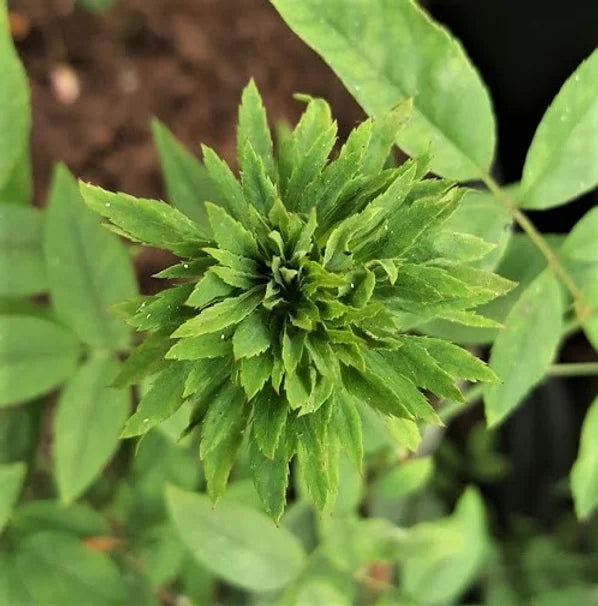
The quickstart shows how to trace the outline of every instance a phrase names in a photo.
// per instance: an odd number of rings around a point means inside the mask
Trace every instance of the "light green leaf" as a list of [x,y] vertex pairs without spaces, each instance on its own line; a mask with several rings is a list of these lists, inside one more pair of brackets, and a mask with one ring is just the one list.
[[239,155],[239,166],[243,165],[241,154],[245,141],[249,142],[251,146],[262,162],[267,174],[271,179],[275,177],[272,140],[267,121],[266,112],[259,92],[252,78],[243,91],[239,108],[237,139],[237,147]]
[[189,368],[184,362],[170,362],[154,381],[148,392],[143,395],[136,411],[127,421],[120,437],[127,438],[142,435],[176,412],[183,402],[182,396],[186,378],[189,373]]
[[298,540],[285,528],[276,528],[270,519],[258,512],[229,501],[222,501],[215,509],[207,496],[186,492],[172,486],[167,489],[166,498],[170,515],[183,541],[195,559],[222,579],[251,591],[261,592],[278,590],[293,581],[302,570],[305,560],[305,553]]
[[252,312],[259,304],[263,297],[263,287],[256,287],[236,297],[226,299],[209,307],[196,316],[182,324],[171,336],[176,337],[191,337],[216,332],[222,330],[240,322]]
[[218,195],[206,169],[197,158],[187,151],[172,134],[166,126],[155,118],[152,122],[152,130],[154,141],[158,151],[166,187],[167,197],[172,204],[182,212],[196,222],[207,240],[211,234],[208,220],[204,204],[205,200],[218,201]]
[[12,315],[0,316],[0,407],[17,404],[45,393],[61,384],[74,370],[80,354],[80,346],[75,336],[65,329],[51,322],[35,317]]
[[447,519],[421,525],[412,530],[419,531],[433,543],[420,554],[412,553],[406,557],[403,568],[403,586],[406,593],[418,603],[433,604],[458,603],[458,599],[474,580],[484,564],[488,554],[489,540],[483,502],[477,490],[469,487],[460,498],[451,517]]
[[520,402],[535,385],[542,380],[555,357],[562,331],[563,303],[559,283],[552,272],[545,270],[526,289],[509,313],[505,321],[505,327],[499,334],[492,347],[490,359],[490,368],[496,372],[503,383],[486,387],[484,397],[488,425],[496,425],[515,409]]
[[29,144],[23,148],[21,155],[17,160],[10,174],[2,186],[0,186],[0,204],[5,202],[12,203],[27,204],[31,202],[33,194],[33,188]]
[[232,353],[230,338],[225,338],[225,335],[213,333],[198,337],[184,338],[179,341],[169,349],[165,356],[168,359],[193,360],[224,357]]
[[118,231],[134,241],[171,251],[183,257],[196,255],[207,242],[200,226],[176,209],[162,202],[148,199],[136,198],[127,194],[110,192],[96,186],[80,182],[80,191],[87,205],[93,210],[110,221]]
[[494,149],[494,124],[489,97],[477,73],[466,56],[461,46],[447,31],[436,24],[411,0],[388,2],[381,0],[354,0],[349,3],[325,0],[271,0],[274,5],[292,29],[326,60],[369,115],[382,115],[400,102],[411,97],[415,100],[412,120],[398,133],[397,142],[410,156],[419,156],[429,151],[432,157],[431,170],[440,175],[461,180],[473,179],[489,169]]
[[426,484],[431,477],[434,469],[434,462],[432,457],[419,457],[421,458],[410,459],[400,463],[390,471],[379,477],[373,483],[371,488],[373,496],[377,498],[390,498],[405,497],[418,491]]
[[22,297],[44,292],[48,286],[42,248],[43,214],[37,209],[19,204],[7,203],[0,205],[0,296],[13,297]]
[[564,84],[540,122],[529,150],[524,165],[519,202],[523,208],[544,209],[563,204],[594,188],[598,183],[598,50],[595,50],[576,70]]
[[233,287],[227,284],[215,274],[208,270],[196,285],[194,289],[186,303],[189,306],[201,309],[217,299],[228,297],[234,291]]
[[331,581],[325,578],[320,578],[316,577],[302,582],[297,594],[296,600],[294,606],[314,606],[318,605],[337,606],[350,606],[354,602]]
[[575,508],[578,518],[583,519],[588,517],[598,504],[598,445],[595,438],[598,433],[598,398],[596,398],[590,406],[587,412],[583,423],[578,455],[572,468],[570,478]]
[[209,202],[205,205],[211,227],[216,241],[221,248],[239,256],[252,258],[257,256],[258,252],[256,241],[250,232],[245,229],[242,224],[237,221],[222,208]]
[[48,531],[31,535],[22,541],[16,555],[16,568],[20,579],[37,604],[65,605],[70,604],[84,604],[88,606],[114,606],[126,603],[126,589],[117,567],[106,554],[89,549],[78,538],[55,531]]
[[75,180],[62,164],[55,169],[48,205],[44,238],[44,251],[46,258],[49,285],[53,304],[58,316],[77,333],[81,340],[95,347],[117,349],[126,345],[129,338],[129,330],[110,307],[135,295],[137,291],[134,272],[128,252],[115,236],[102,228],[96,215],[85,207]]
[[25,463],[19,462],[0,465],[0,534],[10,518],[13,508],[18,498],[25,476],[27,470]]
[[598,262],[598,207],[595,207],[586,213],[576,224],[566,238],[561,250],[564,255],[570,258],[588,262]]
[[264,316],[258,312],[253,312],[242,321],[238,326],[233,336],[233,348],[235,359],[250,357],[260,354],[269,348],[271,343],[271,338],[269,326],[266,323]]
[[69,503],[82,494],[98,475],[117,448],[119,435],[129,412],[130,400],[129,392],[108,387],[120,365],[110,358],[95,357],[85,363],[67,383],[61,394],[53,421],[54,469],[60,495],[63,502]]
[[388,417],[385,424],[388,431],[394,440],[401,446],[412,452],[417,452],[422,439],[417,423],[409,419],[392,417]]
[[26,74],[15,50],[10,32],[6,5],[3,1],[0,10],[0,65],[2,65],[2,85],[0,89],[0,134],[0,191],[10,178],[18,162],[22,160],[24,154],[28,154],[28,141],[31,122],[29,88]]

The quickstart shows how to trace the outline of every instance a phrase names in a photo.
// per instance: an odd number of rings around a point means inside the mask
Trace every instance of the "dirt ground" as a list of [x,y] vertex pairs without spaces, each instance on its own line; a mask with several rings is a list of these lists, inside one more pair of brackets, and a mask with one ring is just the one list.
[[229,161],[234,161],[236,111],[240,92],[250,77],[256,78],[272,120],[296,120],[302,105],[291,98],[297,90],[327,97],[333,107],[343,135],[363,114],[328,67],[287,28],[270,4],[264,0],[117,0],[116,5],[104,15],[94,15],[80,8],[74,0],[9,0],[15,38],[31,81],[33,104],[32,150],[37,204],[43,204],[53,163],[63,160],[77,176],[109,188],[149,197],[163,195],[157,159],[148,125],[152,115],[162,119],[189,148],[197,152],[201,141],[212,146]]

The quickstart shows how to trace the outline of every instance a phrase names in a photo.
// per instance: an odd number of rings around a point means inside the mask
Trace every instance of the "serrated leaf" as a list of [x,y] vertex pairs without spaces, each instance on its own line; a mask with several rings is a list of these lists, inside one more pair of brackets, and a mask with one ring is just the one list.
[[228,438],[231,428],[244,426],[249,413],[249,409],[242,392],[237,386],[229,382],[225,382],[216,392],[211,394],[208,409],[203,422],[200,447],[200,455],[203,460],[208,453],[212,452],[223,442]]
[[556,354],[562,331],[563,303],[559,283],[552,272],[545,270],[526,289],[509,313],[505,321],[505,327],[499,334],[492,347],[489,366],[503,382],[499,385],[486,387],[484,397],[488,425],[496,425],[515,409],[520,402],[535,385],[543,379]]
[[283,513],[286,502],[286,493],[289,471],[289,462],[282,447],[271,457],[267,457],[258,447],[254,441],[250,439],[249,458],[249,464],[251,469],[253,481],[264,508],[277,524]]
[[575,225],[565,240],[561,249],[561,252],[568,257],[574,259],[587,262],[598,262],[598,208],[593,208],[586,213]]
[[209,392],[212,387],[216,387],[225,380],[230,372],[230,363],[221,359],[209,359],[205,359],[197,360],[191,365],[191,369],[185,381],[183,396],[185,398],[194,393],[200,393]]
[[16,502],[19,496],[23,482],[24,482],[27,468],[24,462],[17,462],[0,465],[0,533],[2,532],[11,515]]
[[362,428],[361,419],[355,402],[351,396],[344,390],[338,390],[334,395],[333,406],[332,429],[336,434],[345,451],[356,467],[361,473],[363,458],[363,449]]
[[[367,368],[368,380],[372,374],[378,379],[379,383],[392,392],[396,401],[400,403],[401,408],[408,411],[412,417],[421,419],[430,424],[439,424],[439,418],[425,396],[421,393],[410,379],[406,376],[402,375],[396,361],[400,354],[400,350],[396,352],[373,351],[367,352],[365,356]],[[376,407],[384,412],[384,405],[378,404]]]
[[271,341],[270,329],[262,313],[257,311],[252,313],[239,323],[233,335],[233,350],[235,359],[249,358],[264,352],[270,347]]
[[285,372],[289,374],[294,374],[303,354],[305,338],[305,332],[293,330],[286,326],[283,333],[281,354]]
[[[260,94],[252,78],[243,91],[239,108],[237,136],[237,148],[240,155],[246,140],[250,143],[252,148],[262,161],[267,174],[273,179],[275,175],[272,140],[267,120],[266,113]],[[243,159],[239,156],[239,166],[243,166]]]
[[43,216],[42,212],[34,208],[14,203],[0,203],[0,296],[9,297],[23,297],[44,292],[48,286],[45,264],[42,249]]
[[272,371],[272,358],[269,351],[250,358],[245,358],[241,360],[240,378],[240,382],[249,400],[255,396],[263,387],[270,376]]
[[251,233],[244,228],[242,224],[237,221],[222,208],[208,202],[206,205],[206,209],[214,237],[220,248],[241,256],[253,258],[258,255],[257,245],[255,240]]
[[376,174],[382,170],[387,160],[392,146],[398,139],[399,133],[411,117],[413,110],[413,99],[406,99],[391,110],[381,115],[373,120],[371,134],[363,155],[361,170],[362,174],[371,175]]
[[187,283],[174,286],[162,291],[150,299],[142,301],[132,318],[128,320],[129,324],[135,327],[138,331],[171,329],[191,314],[190,310],[186,309],[184,305],[191,293],[193,286]]
[[529,149],[525,162],[518,201],[523,208],[544,209],[563,204],[598,185],[598,50],[595,50],[575,71],[564,84],[540,122]]
[[363,372],[351,367],[344,367],[342,373],[344,386],[357,400],[386,414],[398,417],[413,418],[412,414],[396,396],[394,392],[389,389],[384,380],[366,371]]
[[241,186],[228,166],[209,146],[202,145],[204,164],[214,184],[220,192],[222,207],[236,219],[246,225],[249,225],[247,206]]
[[287,402],[277,394],[270,388],[265,388],[257,395],[253,401],[253,421],[252,426],[253,438],[256,443],[265,456],[272,459],[277,451],[285,423],[287,418],[288,411]]
[[67,383],[61,394],[53,421],[53,440],[54,468],[60,496],[63,502],[70,503],[86,490],[100,472],[117,448],[119,434],[129,412],[130,396],[128,392],[108,387],[120,367],[113,359],[96,357],[87,361]]
[[136,348],[130,354],[121,366],[119,372],[111,385],[117,388],[125,388],[138,383],[144,378],[154,372],[171,346],[168,335],[160,332],[147,336],[143,342]]
[[578,518],[583,519],[588,517],[598,504],[598,449],[595,438],[598,431],[598,397],[591,404],[586,414],[583,424],[578,454],[572,468],[570,478],[575,508]]
[[85,201],[90,208],[107,219],[132,240],[152,246],[169,250],[180,256],[193,256],[207,243],[201,228],[193,221],[176,209],[164,203],[153,200],[133,197],[127,194],[109,192],[99,187],[80,182],[80,191]]
[[215,509],[205,496],[183,491],[177,488],[169,487],[166,494],[166,499],[171,518],[184,543],[198,562],[229,583],[256,592],[274,591],[282,588],[293,581],[302,570],[306,559],[305,553],[298,540],[286,528],[276,528],[266,516],[252,509],[227,500],[220,503]]
[[165,355],[166,359],[191,360],[196,360],[208,358],[219,358],[227,356],[232,353],[232,348],[230,339],[230,335],[226,336],[222,334],[211,333],[197,337],[192,337],[179,340],[176,344],[171,347]]
[[73,333],[54,323],[37,317],[14,315],[0,316],[0,407],[14,405],[34,398],[55,388],[73,373],[81,352],[80,344]]
[[250,143],[246,141],[241,149],[240,158],[241,176],[243,191],[246,200],[250,201],[256,209],[265,214],[269,212],[277,198],[278,194],[276,187],[268,175],[261,159],[257,154]]
[[196,316],[183,323],[171,336],[175,337],[191,337],[219,331],[239,323],[253,311],[260,303],[263,297],[263,288],[258,286],[236,297],[226,299],[209,307]]
[[215,504],[220,498],[225,491],[230,474],[240,448],[243,442],[243,435],[241,426],[229,427],[229,435],[215,448],[204,456],[202,461],[204,474],[206,479],[207,491],[211,501]]
[[339,12],[337,4],[321,0],[308,0],[299,3],[291,0],[271,0],[274,5],[292,29],[327,61],[369,115],[380,116],[402,100],[412,97],[414,101],[413,117],[399,133],[397,142],[410,156],[419,156],[430,148],[432,159],[431,170],[437,174],[461,180],[476,178],[490,167],[494,146],[494,123],[490,101],[485,88],[459,43],[444,29],[436,24],[411,0],[388,3],[378,0],[354,0]]
[[186,305],[200,309],[219,299],[228,297],[235,289],[224,281],[211,271],[207,271],[195,286],[193,291],[187,300]]
[[158,151],[168,199],[174,206],[197,223],[206,240],[210,239],[211,233],[204,204],[206,200],[217,202],[218,198],[215,187],[210,178],[208,172],[198,159],[187,151],[172,134],[165,125],[155,118],[151,124],[154,141]]
[[441,231],[434,239],[434,248],[442,256],[455,262],[459,262],[468,263],[482,259],[495,248],[494,245],[470,234],[446,231]]
[[384,420],[388,431],[393,438],[400,445],[413,453],[417,452],[421,443],[422,439],[418,424],[412,420],[404,418],[388,417]]
[[170,362],[162,371],[154,381],[150,389],[141,399],[136,411],[127,421],[121,433],[121,438],[129,438],[145,434],[151,429],[176,412],[183,402],[182,396],[186,377],[190,370],[186,363],[178,362],[179,363]]
[[496,374],[483,362],[461,347],[443,340],[426,337],[411,337],[427,351],[436,361],[441,369],[456,379],[465,379],[469,381],[481,381],[493,383],[498,381]]

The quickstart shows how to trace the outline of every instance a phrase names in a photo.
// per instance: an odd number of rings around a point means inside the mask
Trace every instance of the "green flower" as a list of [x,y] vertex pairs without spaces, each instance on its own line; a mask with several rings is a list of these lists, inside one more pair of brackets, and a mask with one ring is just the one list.
[[396,168],[388,161],[392,143],[411,109],[407,102],[379,119],[367,120],[354,129],[338,153],[334,155],[337,128],[325,100],[301,97],[307,108],[293,132],[282,131],[275,155],[263,105],[253,81],[244,90],[239,113],[238,146],[240,182],[210,148],[204,148],[204,163],[216,192],[212,201],[198,204],[199,223],[161,202],[110,193],[89,185],[81,185],[87,204],[109,220],[115,230],[133,240],[170,250],[184,260],[158,275],[178,281],[157,295],[127,304],[130,324],[151,334],[129,357],[117,382],[124,387],[152,374],[156,377],[122,432],[124,437],[140,436],[172,415],[186,400],[192,410],[187,431],[198,431],[208,491],[214,500],[222,493],[239,450],[247,442],[254,482],[268,512],[277,520],[284,509],[290,459],[297,455],[307,490],[320,511],[333,500],[338,482],[338,456],[342,449],[360,466],[362,457],[360,409],[367,406],[384,415],[408,424],[440,422],[424,391],[441,398],[462,399],[456,380],[493,381],[496,377],[483,363],[450,342],[408,333],[411,327],[436,317],[479,327],[494,324],[471,310],[507,292],[513,285],[499,276],[464,264],[485,255],[491,247],[474,236],[443,232],[443,224],[459,205],[465,191],[442,179],[425,179],[426,159],[410,160]]

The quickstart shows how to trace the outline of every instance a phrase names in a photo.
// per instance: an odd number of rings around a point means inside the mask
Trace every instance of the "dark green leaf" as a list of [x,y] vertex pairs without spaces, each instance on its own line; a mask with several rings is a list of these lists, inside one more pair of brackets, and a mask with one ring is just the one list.
[[190,360],[196,360],[208,358],[218,358],[230,355],[232,351],[230,336],[229,334],[227,339],[224,334],[211,333],[197,337],[185,338],[180,340],[168,350],[165,356],[167,359]]
[[270,329],[263,315],[258,311],[256,311],[246,317],[238,326],[233,336],[233,348],[235,359],[240,359],[254,356],[264,352],[270,347],[271,341]]
[[0,465],[0,534],[10,517],[14,506],[18,499],[21,488],[24,481],[27,469],[25,464],[20,462],[6,464]]
[[210,224],[216,241],[221,248],[240,256],[252,258],[256,257],[258,253],[257,246],[254,238],[251,233],[244,228],[242,224],[237,221],[222,208],[211,203],[206,203],[206,208]]
[[288,407],[286,401],[282,397],[275,393],[272,388],[268,387],[260,392],[253,401],[253,421],[252,425],[253,437],[259,448],[268,458],[272,459],[277,451],[288,413]]
[[245,391],[248,399],[253,398],[262,388],[270,376],[272,371],[272,358],[269,351],[250,358],[245,358],[241,360],[240,380],[241,385]]
[[283,513],[286,502],[286,492],[288,481],[288,472],[289,463],[282,446],[270,459],[258,448],[254,441],[250,441],[249,460],[253,481],[260,498],[268,514],[269,514],[277,524]]
[[339,440],[348,456],[356,466],[358,470],[362,470],[363,450],[362,425],[355,401],[345,390],[338,390],[334,397],[333,404],[332,430],[337,434]]

